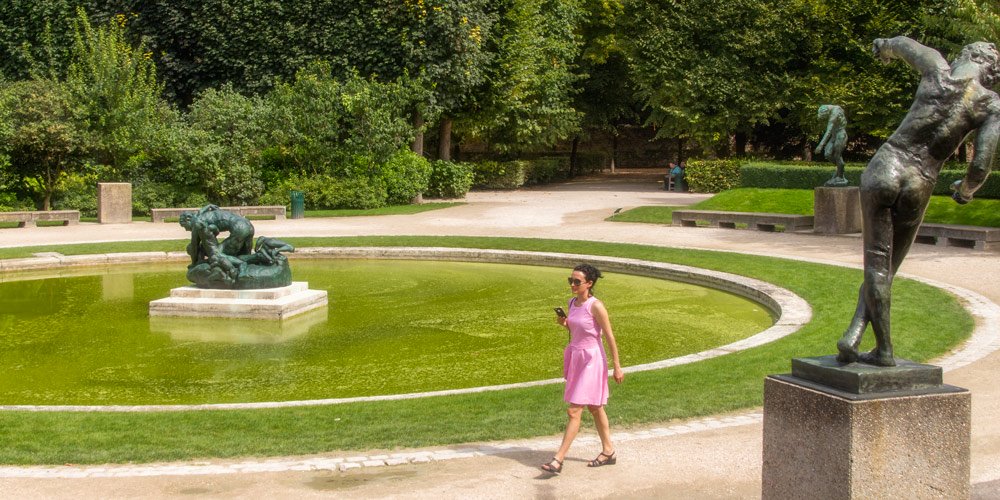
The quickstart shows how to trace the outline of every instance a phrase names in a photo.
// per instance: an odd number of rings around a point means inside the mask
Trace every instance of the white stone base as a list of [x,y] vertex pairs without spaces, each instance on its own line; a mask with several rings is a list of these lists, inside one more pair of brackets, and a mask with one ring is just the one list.
[[328,303],[327,291],[309,290],[307,282],[294,282],[287,287],[252,290],[201,289],[194,286],[188,286],[172,289],[170,297],[149,302],[149,316],[210,317],[281,320],[321,307],[326,307]]

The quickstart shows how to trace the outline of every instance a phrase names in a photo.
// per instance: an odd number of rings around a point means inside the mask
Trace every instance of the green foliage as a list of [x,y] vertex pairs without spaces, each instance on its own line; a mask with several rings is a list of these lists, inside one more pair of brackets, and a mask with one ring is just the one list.
[[493,40],[497,59],[489,68],[489,89],[479,103],[481,110],[459,125],[474,137],[488,141],[493,148],[500,151],[525,150],[541,146],[548,146],[568,137],[579,129],[580,114],[573,106],[573,97],[577,91],[574,85],[581,77],[574,73],[574,62],[580,51],[576,30],[583,13],[576,1],[558,0],[508,0],[499,4],[502,16],[496,27]]
[[379,170],[379,178],[385,187],[387,196],[386,202],[390,205],[402,205],[411,203],[414,198],[428,189],[432,169],[430,161],[406,149],[396,152]]
[[162,87],[157,81],[155,63],[144,45],[132,46],[127,37],[126,26],[128,18],[123,15],[116,16],[103,26],[94,27],[83,10],[79,8],[74,25],[74,41],[66,81],[74,100],[83,107],[89,128],[93,135],[93,147],[96,163],[111,166],[111,176],[123,178],[129,175],[122,170],[129,158],[144,151],[156,148],[166,129],[176,118],[161,99]]
[[528,163],[523,161],[509,161],[505,162],[493,161],[480,161],[472,164],[473,170],[473,187],[480,189],[516,189],[524,185],[527,179]]
[[743,162],[739,160],[693,160],[686,165],[685,176],[690,191],[701,193],[715,193],[738,187],[740,178],[740,166]]
[[[404,80],[391,83],[382,83],[353,74],[344,82],[333,77],[328,64],[316,63],[298,73],[293,83],[281,83],[265,98],[271,113],[268,120],[271,147],[276,147],[287,159],[281,162],[293,164],[297,172],[326,173],[341,176],[354,176],[350,168],[358,166],[370,172],[376,165],[384,163],[397,151],[412,141],[414,131],[410,125],[408,112],[414,87]],[[351,158],[366,157],[372,162],[367,165],[359,165]]]
[[718,138],[773,119],[782,105],[790,99],[789,64],[795,60],[805,28],[794,10],[799,2],[788,0],[768,1],[695,0],[691,1],[628,2],[624,29],[633,36],[629,38],[635,81],[640,95],[650,112],[649,123],[658,126],[658,137],[692,137],[706,143],[715,142]]
[[[779,164],[758,162],[743,164],[739,169],[739,187],[798,189],[812,189],[823,184],[833,175],[834,167],[830,164],[817,163],[815,166]],[[952,183],[963,178],[966,172],[964,166],[960,169],[945,169],[940,172],[933,193],[935,195],[950,196]],[[993,171],[975,194],[975,198],[1000,199],[1000,172]],[[852,186],[859,186],[864,166],[845,166],[845,176]]]
[[467,163],[443,161],[439,160],[432,162],[432,171],[426,195],[432,198],[459,198],[464,197],[471,187],[474,179],[473,165]]
[[73,100],[65,85],[52,80],[27,80],[14,83],[1,89],[0,105],[10,122],[10,135],[7,143],[0,146],[10,154],[10,173],[22,182],[20,188],[32,196],[42,210],[51,209],[53,196],[64,176],[74,172],[81,173],[86,170],[91,140],[87,133],[84,112]]
[[[836,167],[829,163],[816,162],[810,165],[791,165],[751,162],[741,166],[739,177],[739,186],[749,188],[811,189],[825,184],[834,174]],[[844,174],[851,186],[859,186],[861,173],[865,170],[863,166],[845,166]]]
[[373,181],[366,177],[340,178],[323,174],[315,175],[303,175],[295,174],[269,189],[261,201],[266,204],[289,205],[291,190],[303,191],[306,209],[371,209],[385,206],[388,195],[383,183]]

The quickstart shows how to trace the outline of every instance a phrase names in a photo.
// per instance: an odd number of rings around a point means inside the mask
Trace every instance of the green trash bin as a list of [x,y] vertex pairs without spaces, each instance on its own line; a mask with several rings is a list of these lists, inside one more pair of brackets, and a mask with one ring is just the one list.
[[294,190],[290,192],[291,200],[291,219],[299,219],[304,218],[304,192]]

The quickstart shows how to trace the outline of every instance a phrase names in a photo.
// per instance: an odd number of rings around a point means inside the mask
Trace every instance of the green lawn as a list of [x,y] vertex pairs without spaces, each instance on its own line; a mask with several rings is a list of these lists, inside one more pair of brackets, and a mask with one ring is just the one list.
[[[610,221],[670,224],[673,210],[679,208],[687,209],[750,212],[763,212],[808,215],[813,215],[813,192],[809,190],[782,189],[739,188],[725,191],[699,203],[684,207],[654,206],[643,206],[620,213],[609,218]],[[1000,227],[1000,200],[986,199],[975,199],[967,205],[959,205],[948,196],[932,196],[924,220],[928,222],[995,227]]]
[[[116,463],[245,456],[264,456],[443,445],[466,442],[515,439],[559,434],[566,423],[560,385],[486,393],[396,401],[282,409],[117,414],[0,412],[0,464]],[[813,320],[798,333],[760,347],[693,364],[628,375],[623,385],[613,387],[608,412],[615,429],[761,406],[763,379],[768,374],[789,372],[791,358],[835,353],[835,342],[853,314],[861,272],[857,270],[771,258],[717,252],[580,241],[435,236],[422,237],[286,238],[297,246],[447,246],[580,253],[628,257],[715,269],[765,280],[787,288],[805,298],[813,307]],[[896,354],[920,362],[943,354],[970,334],[973,322],[954,297],[936,288],[900,278],[894,283],[893,320]],[[137,242],[47,248],[67,253],[129,251],[183,247],[181,242]],[[608,304],[614,321],[614,304]],[[410,373],[401,367],[400,377]],[[562,363],[557,355],[550,362]]]
[[[359,216],[400,215],[414,214],[434,210],[448,208],[465,204],[464,202],[431,202],[427,203],[391,206],[374,209],[347,209],[325,210],[308,210],[304,212],[305,218],[342,217]],[[132,216],[132,222],[151,222],[151,216]],[[17,228],[17,222],[0,222],[0,229],[11,228]],[[43,222],[38,223],[39,227],[56,226],[62,225],[61,221]],[[97,222],[97,217],[81,217],[81,222]],[[250,220],[262,220],[273,218],[268,216],[250,216]],[[167,223],[172,222],[176,223],[178,218],[165,218]]]

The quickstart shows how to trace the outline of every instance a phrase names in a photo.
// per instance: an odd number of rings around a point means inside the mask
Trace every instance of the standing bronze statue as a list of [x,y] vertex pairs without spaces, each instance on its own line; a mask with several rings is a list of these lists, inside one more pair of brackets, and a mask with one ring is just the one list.
[[844,162],[842,155],[847,142],[847,134],[846,130],[847,122],[844,111],[840,106],[829,104],[819,106],[817,115],[819,120],[827,120],[826,130],[815,151],[816,154],[822,153],[826,159],[834,163],[836,167],[835,175],[824,184],[829,187],[841,187],[849,184],[844,175]]
[[[890,309],[892,280],[914,239],[943,163],[959,146],[969,134],[975,131],[975,157],[963,179],[953,184],[953,199],[960,204],[967,203],[989,174],[1000,134],[1000,97],[990,89],[1000,78],[1000,55],[992,43],[979,42],[967,45],[951,65],[936,51],[906,37],[897,37],[890,39],[875,39],[873,53],[884,62],[900,58],[922,75],[912,106],[900,125],[875,154],[861,177],[860,195],[863,218],[864,276],[854,317],[837,345],[841,363],[858,361],[881,366],[895,366],[890,331]],[[868,323],[872,325],[877,344],[874,350],[859,355],[858,347]]]

